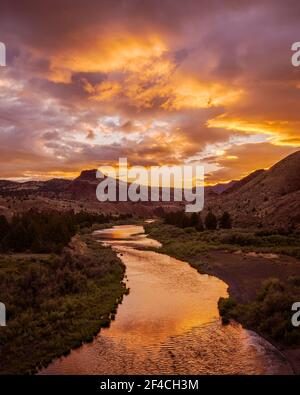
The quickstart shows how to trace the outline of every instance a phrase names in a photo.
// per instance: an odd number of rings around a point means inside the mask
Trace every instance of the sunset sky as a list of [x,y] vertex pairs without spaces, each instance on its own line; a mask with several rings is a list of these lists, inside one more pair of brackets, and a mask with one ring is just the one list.
[[258,168],[265,168],[300,148],[300,69],[291,65],[291,44],[300,40],[300,1],[248,1],[130,0],[108,1],[80,0],[5,1],[0,4],[0,40],[7,46],[7,67],[0,67],[0,178],[22,179],[45,179],[55,177],[74,177],[82,170],[116,163],[120,157],[127,157],[131,165],[149,165],[200,163],[205,165],[207,183],[213,183],[239,178]]

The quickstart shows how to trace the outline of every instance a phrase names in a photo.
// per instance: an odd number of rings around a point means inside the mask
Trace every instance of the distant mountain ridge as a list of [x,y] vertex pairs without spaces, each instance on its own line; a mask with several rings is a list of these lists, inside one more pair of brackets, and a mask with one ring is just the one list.
[[[260,227],[264,226],[275,227],[300,227],[300,151],[297,151],[277,163],[267,170],[260,169],[253,172],[240,180],[234,180],[228,183],[205,187],[205,206],[203,216],[210,208],[219,216],[225,211],[230,212],[235,225],[243,227]],[[79,176],[72,180],[55,178],[47,181],[30,181],[21,183],[7,180],[0,180],[0,193],[2,197],[8,196],[23,197],[21,196],[42,197],[48,199],[81,201],[80,206],[84,208],[87,202],[93,202],[94,206],[104,208],[103,204],[107,204],[111,208],[122,211],[127,210],[137,210],[142,213],[144,209],[149,213],[160,205],[165,208],[174,210],[183,208],[184,203],[176,202],[165,203],[157,202],[140,202],[136,203],[126,202],[119,202],[101,203],[96,200],[96,188],[100,181],[96,177],[96,169],[83,170]],[[117,181],[117,188],[122,181]]]
[[[57,192],[55,193],[63,192],[78,193],[83,192],[84,195],[88,194],[89,190],[97,186],[100,180],[96,178],[97,169],[93,169],[89,170],[82,170],[79,176],[72,180],[55,178],[44,181],[31,181],[21,182],[6,180],[0,180],[0,192],[15,192],[19,191],[28,192],[32,191],[49,192]],[[240,181],[234,180],[225,183],[219,183],[215,185],[205,187],[206,191],[211,191],[220,194],[234,186],[234,185]],[[88,183],[91,187],[84,191],[80,187],[87,187]],[[96,192],[92,189],[92,193]]]
[[228,190],[236,185],[239,181],[237,180],[232,180],[226,183],[219,183],[212,186],[207,186],[206,189],[209,189],[219,194],[220,194]]
[[234,183],[227,188],[221,192],[230,193],[239,189],[253,179],[264,172],[266,171],[263,169],[260,169],[256,170],[245,177],[237,181],[233,182]]

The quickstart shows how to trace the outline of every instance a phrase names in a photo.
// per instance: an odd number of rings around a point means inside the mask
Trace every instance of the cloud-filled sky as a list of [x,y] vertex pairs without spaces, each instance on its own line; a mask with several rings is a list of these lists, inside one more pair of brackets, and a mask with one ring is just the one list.
[[119,157],[127,157],[130,165],[149,165],[200,163],[205,165],[207,183],[213,183],[239,178],[258,168],[267,167],[298,149],[300,144],[300,69],[291,65],[291,44],[300,40],[300,2],[287,1],[125,0],[53,0],[33,1],[5,0],[0,7],[0,41],[5,43],[7,48],[7,67],[0,67],[0,178],[28,179],[75,176],[83,169],[115,164]]

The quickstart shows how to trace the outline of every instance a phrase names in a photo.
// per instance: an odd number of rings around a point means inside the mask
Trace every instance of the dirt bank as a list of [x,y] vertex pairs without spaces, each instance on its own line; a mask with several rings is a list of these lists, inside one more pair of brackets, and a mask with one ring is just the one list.
[[270,278],[277,278],[281,280],[286,280],[289,276],[300,275],[300,261],[294,258],[282,255],[259,254],[251,253],[244,253],[240,251],[234,252],[218,251],[210,251],[200,258],[193,258],[192,263],[207,273],[217,276],[229,285],[229,293],[240,303],[245,303],[251,301],[255,296],[264,281]]
[[[234,253],[223,251],[209,251],[206,256],[201,258],[201,271],[204,271],[221,279],[229,285],[228,289],[229,295],[234,297],[239,303],[245,303],[253,300],[257,292],[265,280],[272,277],[284,280],[293,275],[300,275],[300,261],[291,257],[280,255],[275,256],[267,255],[243,253],[239,251]],[[276,346],[290,363],[296,374],[300,374],[300,348],[292,349],[286,348],[268,338],[266,339]],[[199,260],[194,260],[193,265],[197,266],[199,265],[195,262]],[[261,337],[265,335],[260,333]]]

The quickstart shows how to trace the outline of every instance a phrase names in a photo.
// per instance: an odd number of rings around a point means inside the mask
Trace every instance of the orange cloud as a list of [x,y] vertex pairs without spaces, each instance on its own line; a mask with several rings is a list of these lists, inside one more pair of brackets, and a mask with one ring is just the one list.
[[214,162],[218,165],[219,169],[212,173],[207,174],[207,178],[206,181],[211,184],[218,182],[227,182],[233,179],[239,179],[258,169],[266,169],[293,152],[297,151],[297,149],[292,147],[277,146],[270,143],[252,143],[250,144],[246,144],[226,149],[222,155],[214,158]]
[[[300,145],[299,90],[299,71],[290,65],[290,43],[299,29],[294,7],[287,7],[282,1],[264,2],[258,7],[250,1],[236,6],[231,0],[216,4],[192,1],[184,3],[174,0],[171,7],[165,2],[126,1],[114,6],[111,1],[92,1],[88,8],[84,2],[75,0],[72,3],[62,0],[64,12],[59,14],[52,3],[45,0],[37,7],[32,0],[24,7],[15,5],[0,15],[0,24],[10,44],[10,65],[2,71],[0,85],[0,151],[1,175],[24,174],[30,176],[68,172],[115,161],[120,156],[126,156],[135,164],[151,165],[180,162],[197,158],[213,157],[210,180],[218,181],[241,177],[257,166],[275,162]],[[277,35],[282,30],[285,34]]]
[[71,48],[65,48],[52,57],[50,69],[51,71],[49,78],[57,82],[60,76],[60,82],[71,82],[71,76],[73,72],[100,72],[105,73],[120,72],[136,72],[148,64],[150,59],[154,59],[161,56],[166,51],[166,47],[162,40],[154,35],[140,37],[127,35],[122,32],[121,36],[114,37],[103,35],[98,36],[97,32],[87,36],[83,35],[75,40],[76,46]]
[[248,134],[256,134],[269,135],[273,145],[300,146],[300,122],[294,122],[286,120],[263,120],[255,121],[239,118],[232,118],[226,115],[228,114],[223,114],[215,118],[208,120],[207,124],[209,128],[220,128],[232,131],[244,132]]
[[181,76],[174,81],[172,81],[172,92],[171,97],[163,106],[163,108],[174,110],[189,108],[209,108],[215,106],[227,105],[239,99],[243,90],[231,88],[225,84],[205,82],[186,77]]
[[146,34],[139,36],[127,35],[123,33],[121,36],[112,36],[103,35],[92,40],[83,35],[81,41],[75,40],[78,46],[64,49],[53,56],[51,62],[49,79],[55,82],[72,83],[72,73],[105,73],[106,81],[93,85],[89,81],[84,82],[86,92],[90,94],[90,98],[97,101],[103,101],[114,100],[120,96],[131,103],[135,108],[150,108],[158,105],[162,110],[173,111],[184,109],[202,109],[230,104],[239,99],[243,90],[235,88],[226,83],[201,81],[197,76],[186,75],[184,71],[178,69],[176,61],[172,58],[170,49],[167,44],[158,34]]
[[104,101],[112,99],[121,92],[122,88],[120,84],[118,82],[114,81],[105,81],[101,83],[94,86],[90,84],[90,83],[86,81],[85,84],[85,89],[90,95],[90,99],[98,101]]

